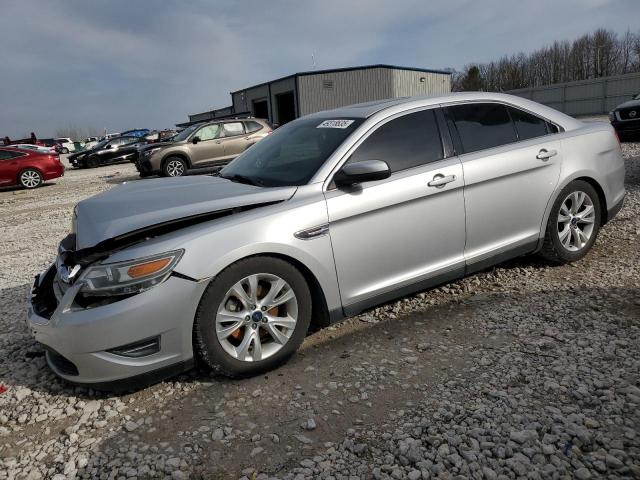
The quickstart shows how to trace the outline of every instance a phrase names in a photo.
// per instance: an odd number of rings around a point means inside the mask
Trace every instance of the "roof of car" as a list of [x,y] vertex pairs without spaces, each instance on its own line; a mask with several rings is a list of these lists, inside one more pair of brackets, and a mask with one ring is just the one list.
[[454,92],[445,94],[424,96],[402,97],[374,101],[346,106],[309,115],[326,118],[330,116],[340,117],[367,118],[385,110],[396,110],[400,111],[427,106],[460,102],[483,101],[490,102],[492,101],[506,103],[537,113],[554,122],[564,125],[569,124],[576,127],[580,122],[554,109],[521,97],[501,93],[487,92]]

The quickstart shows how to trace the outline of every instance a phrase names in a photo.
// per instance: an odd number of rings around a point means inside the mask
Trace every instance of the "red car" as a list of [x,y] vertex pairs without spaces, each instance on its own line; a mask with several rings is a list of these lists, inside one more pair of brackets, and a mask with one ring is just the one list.
[[25,188],[32,189],[41,186],[45,181],[60,177],[64,175],[64,166],[60,161],[58,155],[54,155],[40,152],[9,147],[10,146],[0,146],[0,186],[11,185],[20,185]]

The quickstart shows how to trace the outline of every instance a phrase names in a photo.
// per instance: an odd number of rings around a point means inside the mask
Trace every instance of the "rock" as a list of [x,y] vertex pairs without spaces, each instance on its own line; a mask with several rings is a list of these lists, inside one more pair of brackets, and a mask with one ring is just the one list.
[[538,439],[538,433],[534,430],[524,430],[520,431],[514,431],[510,432],[510,436],[511,440],[521,444],[534,441]]
[[311,431],[316,429],[316,423],[314,419],[310,418],[301,424],[301,428],[305,430]]
[[132,421],[127,421],[125,424],[125,429],[129,432],[131,432],[137,429],[138,428],[138,424]]
[[264,448],[260,447],[256,447],[250,452],[250,456],[253,457],[257,456],[258,455],[264,451]]
[[581,467],[575,471],[575,477],[579,480],[588,480],[592,478],[592,476],[590,472],[587,468],[583,467]]
[[303,435],[298,434],[293,436],[300,442],[304,444],[309,444],[313,443],[313,440],[312,440],[307,437]]

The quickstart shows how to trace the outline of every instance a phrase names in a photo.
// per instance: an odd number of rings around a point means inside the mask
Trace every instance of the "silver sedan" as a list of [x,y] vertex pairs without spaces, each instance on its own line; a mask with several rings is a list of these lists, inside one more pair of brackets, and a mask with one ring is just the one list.
[[602,227],[622,208],[624,168],[620,146],[610,125],[594,123],[586,124],[531,101],[502,94],[466,93],[438,97],[395,99],[352,106],[303,117],[283,126],[224,168],[219,176],[172,178],[124,184],[77,204],[71,233],[61,242],[56,263],[37,277],[30,296],[28,323],[36,339],[46,346],[48,363],[55,373],[69,381],[106,389],[135,387],[189,369],[196,359],[211,369],[237,378],[273,369],[288,359],[301,344],[311,323],[323,326],[395,298],[447,282],[517,256],[539,253],[555,263],[574,262],[588,253]]

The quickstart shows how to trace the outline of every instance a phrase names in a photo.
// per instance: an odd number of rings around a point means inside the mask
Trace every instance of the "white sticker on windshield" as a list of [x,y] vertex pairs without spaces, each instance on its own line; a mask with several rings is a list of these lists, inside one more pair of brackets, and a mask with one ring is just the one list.
[[325,120],[315,128],[333,128],[344,129],[350,126],[354,121],[355,120]]

